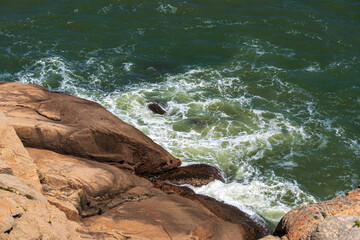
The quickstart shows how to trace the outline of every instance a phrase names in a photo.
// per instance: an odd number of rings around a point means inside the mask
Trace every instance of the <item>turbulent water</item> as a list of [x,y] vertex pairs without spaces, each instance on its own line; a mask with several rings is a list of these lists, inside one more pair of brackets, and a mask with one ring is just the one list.
[[[273,226],[287,211],[296,206],[343,195],[360,183],[360,2],[356,0],[336,0],[303,1],[297,0],[270,1],[190,0],[185,1],[65,0],[48,1],[22,0],[0,0],[0,81],[14,81],[39,84],[53,90],[65,92],[98,102],[125,121],[135,126],[185,163],[208,163],[218,167],[224,172],[226,183],[216,182],[194,190],[200,193],[210,195],[239,207],[250,214],[258,216]],[[147,107],[148,102],[157,102],[167,109],[167,115],[155,115]]]

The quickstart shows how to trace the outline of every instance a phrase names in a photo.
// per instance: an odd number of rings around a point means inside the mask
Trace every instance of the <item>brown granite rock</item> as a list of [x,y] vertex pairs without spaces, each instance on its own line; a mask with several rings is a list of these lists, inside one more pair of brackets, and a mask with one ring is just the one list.
[[36,239],[55,239],[59,240],[66,239],[82,239],[82,234],[77,233],[85,230],[79,224],[68,220],[63,212],[48,203],[48,202],[41,192],[41,187],[37,172],[37,168],[28,153],[15,133],[15,131],[4,116],[0,114],[0,165],[4,171],[1,171],[0,176],[0,239],[14,240],[25,239],[35,240]]
[[280,240],[280,237],[275,236],[271,235],[267,235],[269,236],[266,236],[260,239],[261,240]]
[[255,220],[251,218],[245,213],[233,206],[229,205],[207,196],[197,194],[189,188],[185,187],[177,186],[163,182],[154,182],[154,187],[161,189],[164,192],[170,194],[179,195],[186,198],[191,200],[201,205],[207,209],[219,218],[225,221],[240,225],[242,226],[242,228],[248,235],[244,234],[250,239],[258,239],[268,234],[268,229],[259,219]]
[[135,128],[125,123],[96,103],[62,93],[50,91],[37,85],[16,83],[1,83],[0,88],[0,112],[3,112],[12,124],[25,146],[45,149],[108,163],[119,167],[133,170],[140,175],[151,175],[175,168],[181,164],[180,160],[173,157],[161,147]]
[[[41,172],[44,194],[49,202],[66,213],[68,218],[84,224],[88,230],[87,234],[96,239],[227,239],[256,239],[260,231],[248,226],[255,222],[239,210],[230,206],[226,207],[215,200],[204,196],[198,196],[200,200],[194,201],[196,194],[192,192],[193,198],[180,196],[175,194],[167,194],[156,188],[146,179],[139,177],[128,171],[101,163],[75,157],[58,154],[50,151],[28,148],[29,153]],[[212,206],[207,208],[203,202],[212,202]]]
[[360,239],[360,227],[354,223],[357,221],[360,221],[360,216],[341,215],[337,215],[333,216],[327,218],[319,223],[313,226],[310,230],[306,235],[301,237],[301,239],[306,240],[353,240]]
[[[360,188],[355,190],[348,193],[344,198],[340,197],[336,197],[330,200],[313,204],[301,206],[297,208],[293,209],[284,216],[279,223],[275,231],[274,235],[281,236],[283,237],[281,239],[295,240],[316,239],[320,240],[323,239],[337,239],[335,238],[327,238],[325,233],[331,224],[340,219],[345,220],[341,223],[333,225],[334,230],[330,235],[335,236],[344,229],[349,226],[348,217],[335,217],[343,215],[353,217],[358,217],[360,220]],[[352,229],[356,232],[350,233],[356,235],[348,235],[351,236],[356,236],[358,229]],[[340,238],[344,240],[349,238]]]
[[216,168],[206,164],[195,164],[190,166],[181,167],[171,170],[161,175],[156,178],[157,181],[163,181],[172,183],[177,184],[189,184],[198,187],[207,184],[216,180],[224,181],[219,170]]
[[89,231],[98,233],[98,239],[104,239],[110,235],[115,239],[118,235],[132,239],[215,239],[213,240],[258,239],[245,227],[220,219],[208,210],[200,205],[190,200],[177,195],[168,195],[162,194],[142,201],[130,203],[126,203],[108,211],[104,214],[85,219],[84,222]]
[[14,240],[25,239],[29,240],[42,239],[53,239],[59,240],[68,239],[70,240],[81,239],[81,235],[76,232],[81,230],[80,225],[67,219],[64,213],[55,207],[47,203],[41,202],[37,200],[32,200],[18,194],[5,191],[0,191],[0,239]]
[[30,157],[28,153],[25,149],[22,143],[18,137],[14,129],[10,124],[5,116],[0,112],[0,173],[12,174],[21,178],[26,181],[38,190],[41,190],[41,186],[39,180],[37,172],[37,168],[33,161]]
[[[178,166],[180,162],[137,130],[123,122],[95,103],[60,93],[51,92],[39,86],[0,82],[0,182],[0,239],[200,239],[232,240],[239,239],[256,239],[264,234],[264,228],[239,210],[208,197],[198,195],[187,188],[182,188],[159,182],[163,187],[155,187],[149,180],[139,177],[135,173],[150,176]],[[23,143],[30,147],[25,150]]]
[[51,151],[30,148],[26,148],[41,172],[44,195],[50,203],[56,206],[65,213],[70,220],[78,221],[83,218],[103,213],[112,208],[129,201],[136,201],[148,198],[155,194],[161,193],[159,190],[153,189],[151,183],[145,179],[137,176],[126,170],[119,169],[113,166],[89,160],[66,155],[62,155]]

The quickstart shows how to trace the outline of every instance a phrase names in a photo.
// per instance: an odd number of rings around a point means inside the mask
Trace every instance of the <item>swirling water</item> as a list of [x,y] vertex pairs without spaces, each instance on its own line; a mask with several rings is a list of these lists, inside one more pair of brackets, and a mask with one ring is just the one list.
[[[194,190],[200,193],[207,194],[239,207],[250,214],[259,216],[273,226],[287,211],[296,206],[343,195],[360,183],[360,2],[355,0],[281,1],[231,1],[227,0],[207,1],[196,0],[178,1],[66,0],[47,1],[21,0],[2,0],[0,6],[0,80],[39,84],[48,88],[99,102],[122,119],[138,128],[186,164],[203,162],[218,166],[224,173],[226,183],[216,182]],[[167,115],[155,115],[147,109],[146,104],[154,100],[167,108]]]

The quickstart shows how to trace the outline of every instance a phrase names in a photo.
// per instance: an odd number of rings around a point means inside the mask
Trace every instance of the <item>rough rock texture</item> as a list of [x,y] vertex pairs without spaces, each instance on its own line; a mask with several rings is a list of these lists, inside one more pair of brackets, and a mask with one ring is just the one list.
[[0,82],[0,239],[151,239],[213,239],[219,240],[256,239],[264,235],[265,228],[237,209],[208,197],[197,195],[188,188],[181,188],[162,182],[153,183],[135,174],[150,176],[178,167],[180,162],[137,130],[123,122],[95,103],[60,93],[51,92],[39,86]]
[[0,112],[3,112],[12,124],[25,146],[46,149],[58,152],[109,163],[118,167],[130,169],[141,175],[151,175],[177,167],[181,162],[135,128],[125,123],[96,103],[68,95],[63,93],[53,92],[37,85],[16,83],[4,83],[0,84]]
[[[68,220],[63,212],[62,212],[54,206],[42,201],[29,199],[22,195],[15,193],[4,191],[0,192],[0,239],[7,239],[11,240],[28,239],[26,240],[35,239],[56,239],[60,240],[67,239],[81,239],[81,238],[77,231],[83,229],[77,223],[69,221]],[[17,191],[15,187],[13,191]]]
[[210,211],[214,214],[219,218],[232,223],[236,224],[240,224],[244,228],[245,232],[249,234],[249,240],[253,235],[257,239],[261,238],[268,233],[268,229],[258,220],[256,221],[252,219],[245,213],[241,211],[237,208],[218,201],[210,197],[199,195],[190,189],[186,187],[182,187],[167,183],[163,182],[154,182],[154,187],[160,189],[164,192],[170,194],[175,194],[189,199],[201,205]]
[[4,115],[0,111],[0,173],[8,174],[12,174],[21,178],[25,180],[35,188],[40,190],[41,188],[37,172],[37,168],[33,161],[30,157],[28,153],[25,149],[22,143],[18,137],[14,129],[10,124]]
[[351,239],[360,239],[359,234],[360,229],[356,227],[354,223],[357,218],[360,222],[360,188],[348,193],[344,198],[340,197],[336,197],[330,200],[313,204],[301,206],[297,208],[293,209],[284,216],[279,223],[275,231],[274,235],[281,236],[281,240],[308,240]]
[[207,207],[199,201],[194,201],[175,194],[167,194],[153,187],[150,182],[127,171],[105,164],[84,159],[58,154],[51,151],[27,148],[41,172],[44,194],[48,201],[66,213],[69,219],[79,221],[85,225],[89,235],[96,239],[225,239],[255,239],[264,230],[246,215],[235,208],[227,209],[224,205],[209,197],[207,201],[213,201],[213,209]]
[[322,240],[320,239],[329,240],[353,240],[360,239],[360,227],[354,224],[356,221],[360,221],[360,216],[341,215],[337,215],[326,218],[323,222],[322,220],[319,224],[314,225],[306,235],[300,238],[306,240]]
[[31,157],[33,158],[41,174],[41,182],[43,185],[43,191],[45,196],[49,202],[65,212],[68,218],[75,221],[94,215],[101,214],[118,205],[128,202],[141,200],[160,192],[159,190],[153,189],[151,183],[145,179],[137,176],[128,171],[119,169],[113,166],[85,159],[59,154],[46,150],[27,148]]
[[[202,206],[177,195],[168,195],[162,194],[139,202],[133,203],[127,203],[111,210],[100,216],[96,216],[85,220],[85,224],[90,231],[104,234],[103,236],[110,234],[114,236],[119,232],[125,237],[139,239],[227,239],[231,240],[236,239],[256,239],[251,232],[248,232],[246,228],[239,227],[239,225],[223,221]],[[98,239],[102,239],[100,234]]]
[[0,239],[8,239],[12,240],[27,239],[81,239],[77,231],[81,231],[82,227],[78,224],[74,222],[68,221],[64,213],[55,207],[49,204],[41,192],[40,182],[36,172],[37,168],[11,126],[5,117],[0,115],[0,165],[2,170],[0,174]]
[[271,235],[267,235],[269,236],[266,236],[260,239],[263,240],[280,240],[280,237],[275,236]]
[[216,180],[224,181],[219,170],[209,165],[203,164],[195,164],[171,170],[163,174],[156,178],[157,181],[163,181],[172,183],[177,184],[189,184],[198,187],[207,184]]

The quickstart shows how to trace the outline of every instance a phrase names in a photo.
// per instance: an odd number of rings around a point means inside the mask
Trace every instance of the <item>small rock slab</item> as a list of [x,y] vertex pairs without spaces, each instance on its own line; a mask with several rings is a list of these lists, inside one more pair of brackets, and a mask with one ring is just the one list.
[[149,104],[148,103],[148,108],[153,112],[157,114],[158,114],[162,115],[166,113],[166,110],[159,104],[154,102]]
[[205,164],[195,164],[171,170],[168,172],[157,177],[155,180],[168,182],[176,184],[189,184],[193,186],[198,187],[205,185],[216,180],[224,182],[224,180],[219,170],[212,166]]

